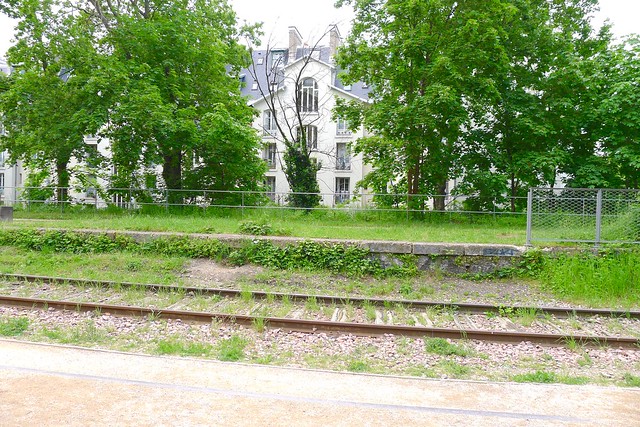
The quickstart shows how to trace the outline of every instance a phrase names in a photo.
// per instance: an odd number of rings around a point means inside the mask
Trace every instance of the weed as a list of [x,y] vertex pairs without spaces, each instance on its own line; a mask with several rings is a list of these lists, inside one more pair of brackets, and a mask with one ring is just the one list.
[[217,358],[222,361],[239,361],[245,357],[244,350],[248,343],[247,340],[237,335],[232,335],[230,338],[220,341],[216,347],[217,353]]
[[577,351],[581,350],[582,346],[574,337],[566,337],[564,341],[567,348],[572,351]]
[[592,365],[593,364],[593,360],[592,359],[588,353],[584,353],[577,361],[578,365],[582,367],[588,367]]
[[461,378],[469,374],[471,370],[470,367],[461,364],[452,360],[443,360],[438,363],[439,368],[441,368],[444,373],[455,378]]
[[305,308],[310,311],[315,312],[319,311],[320,307],[315,296],[311,295],[313,296],[308,297],[305,302]]
[[399,292],[403,297],[408,298],[413,295],[413,287],[411,283],[407,282],[405,282],[400,286],[399,291]]
[[366,372],[370,371],[370,367],[366,362],[359,360],[353,360],[348,363],[347,368],[350,372]]
[[18,336],[24,333],[28,329],[29,325],[29,319],[26,317],[18,317],[16,318],[0,318],[0,336]]
[[211,354],[212,348],[210,344],[183,340],[176,336],[158,341],[156,348],[156,352],[159,354],[176,354],[184,356],[196,356],[205,357]]
[[464,357],[468,356],[471,353],[463,347],[458,345],[452,344],[443,338],[431,338],[425,340],[425,350],[430,353],[446,356],[452,355]]
[[633,375],[629,373],[625,373],[624,378],[623,376],[624,384],[627,387],[640,387],[640,376]]
[[591,381],[588,377],[580,376],[566,376],[562,375],[557,377],[557,382],[564,384],[573,385],[582,385],[587,384]]
[[253,301],[253,294],[251,290],[246,288],[242,288],[244,289],[241,289],[240,294],[241,300],[248,303]]
[[262,333],[266,328],[268,322],[266,321],[264,317],[256,317],[252,322],[253,327],[257,332]]
[[369,300],[363,302],[362,307],[365,312],[365,313],[367,320],[371,321],[375,321],[376,317],[376,308]]
[[535,308],[517,308],[514,315],[514,319],[523,326],[527,327],[531,326],[538,316],[538,310]]
[[553,383],[557,382],[557,377],[555,373],[546,371],[536,371],[532,373],[521,374],[515,375],[512,378],[513,381],[523,383],[527,382],[536,383]]

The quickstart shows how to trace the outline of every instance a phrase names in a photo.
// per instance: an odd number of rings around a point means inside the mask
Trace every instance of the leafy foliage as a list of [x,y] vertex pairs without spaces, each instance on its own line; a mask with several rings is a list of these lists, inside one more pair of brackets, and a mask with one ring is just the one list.
[[[59,186],[69,186],[69,173],[66,168],[72,158],[88,160],[97,167],[100,159],[88,151],[82,137],[91,134],[110,140],[110,160],[115,173],[111,176],[112,186],[140,188],[158,182],[157,165],[162,165],[162,184],[169,189],[257,190],[265,166],[256,156],[260,141],[252,127],[253,111],[240,94],[239,70],[249,63],[249,51],[237,41],[242,37],[253,38],[255,27],[238,27],[235,14],[225,0],[170,1],[164,0],[113,2],[100,0],[83,2],[82,6],[57,0],[17,0],[3,4],[3,10],[19,21],[18,44],[9,50],[9,61],[17,70],[1,82],[0,108],[6,113],[4,120],[9,132],[1,143],[15,159],[20,158],[36,169],[55,169]],[[170,203],[180,202],[182,193],[172,192]]]

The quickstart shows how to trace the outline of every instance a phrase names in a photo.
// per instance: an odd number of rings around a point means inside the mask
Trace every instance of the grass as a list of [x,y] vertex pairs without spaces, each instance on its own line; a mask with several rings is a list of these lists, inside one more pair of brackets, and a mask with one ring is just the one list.
[[623,378],[624,382],[622,383],[627,387],[640,387],[640,376],[633,375],[629,373],[626,373]]
[[544,371],[534,371],[536,372],[514,375],[512,378],[513,381],[521,383],[554,383],[558,382],[556,374],[554,372]]
[[494,217],[490,215],[465,216],[461,215],[429,215],[423,220],[407,220],[404,211],[397,215],[384,217],[374,212],[368,211],[349,213],[337,211],[315,211],[311,213],[265,210],[246,210],[242,213],[237,211],[214,212],[207,214],[199,210],[185,210],[184,214],[159,213],[151,215],[125,212],[117,213],[103,211],[71,212],[22,211],[18,210],[14,212],[13,226],[28,227],[52,227],[74,229],[82,228],[148,231],[169,231],[195,233],[241,233],[240,225],[249,221],[262,224],[269,224],[273,230],[286,230],[287,235],[312,238],[331,238],[416,241],[525,244],[525,217]]
[[244,350],[248,344],[247,340],[237,335],[232,335],[230,338],[220,341],[216,347],[216,354],[218,359],[222,361],[238,361],[244,358],[245,356]]
[[143,283],[171,284],[182,283],[180,276],[187,262],[187,258],[162,256],[142,256],[137,254],[116,252],[107,254],[81,254],[42,252],[28,250],[15,247],[0,247],[0,273],[14,273],[19,272],[23,274],[102,280],[125,281]]
[[467,349],[459,345],[453,344],[449,342],[443,338],[431,338],[425,340],[425,350],[429,353],[445,356],[457,356],[466,357],[471,353]]
[[163,355],[171,355],[192,356],[205,357],[209,356],[212,352],[213,347],[210,344],[185,340],[178,336],[172,336],[166,339],[159,340],[156,345],[156,353]]
[[640,251],[626,251],[617,253],[610,253],[597,256],[590,254],[584,254],[572,256],[562,255],[556,258],[548,259],[541,274],[541,278],[544,288],[548,289],[561,298],[592,305],[637,306],[640,302],[640,256]]
[[29,325],[29,319],[26,317],[22,317],[12,318],[9,317],[5,318],[0,318],[0,336],[9,337],[13,337],[21,335],[28,329]]

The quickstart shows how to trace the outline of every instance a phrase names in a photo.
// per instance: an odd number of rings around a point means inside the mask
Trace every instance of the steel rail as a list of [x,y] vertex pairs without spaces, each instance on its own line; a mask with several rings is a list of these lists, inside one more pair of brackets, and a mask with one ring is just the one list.
[[640,349],[640,339],[627,337],[615,337],[576,335],[546,334],[463,329],[431,328],[427,327],[322,321],[214,313],[157,309],[132,306],[123,306],[95,303],[52,300],[32,298],[0,296],[0,305],[36,309],[51,309],[84,312],[108,313],[115,316],[130,317],[147,317],[171,319],[201,323],[210,323],[214,321],[250,326],[259,320],[267,327],[309,333],[328,333],[351,334],[358,336],[374,336],[393,335],[417,338],[434,337],[457,339],[467,339],[508,343],[532,342],[537,344],[562,345],[568,342],[575,342],[586,345],[605,345],[636,349]]
[[[399,305],[412,308],[435,308],[448,309],[477,314],[496,313],[516,313],[520,310],[552,315],[559,317],[579,316],[583,317],[594,316],[629,318],[640,319],[640,311],[634,310],[596,309],[541,306],[507,305],[500,305],[444,302],[440,301],[428,301],[335,296],[255,291],[251,291],[252,297],[259,299],[275,298],[280,299],[286,298],[292,301],[306,301],[312,298],[320,303],[329,304],[340,304],[351,303],[359,305],[369,304],[377,306]],[[106,288],[115,287],[144,289],[155,292],[162,291],[189,293],[196,295],[215,295],[233,298],[242,296],[246,291],[230,289],[151,284],[142,284],[127,282],[101,281],[97,280],[53,277],[31,275],[5,274],[0,273],[0,278],[32,282],[58,283],[97,286]]]

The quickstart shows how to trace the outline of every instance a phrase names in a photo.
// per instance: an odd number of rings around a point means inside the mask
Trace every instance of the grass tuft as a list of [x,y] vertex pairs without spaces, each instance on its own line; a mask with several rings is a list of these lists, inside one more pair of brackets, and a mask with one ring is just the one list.
[[29,324],[29,319],[26,317],[19,317],[13,318],[0,319],[0,336],[10,337],[22,335],[28,328]]

